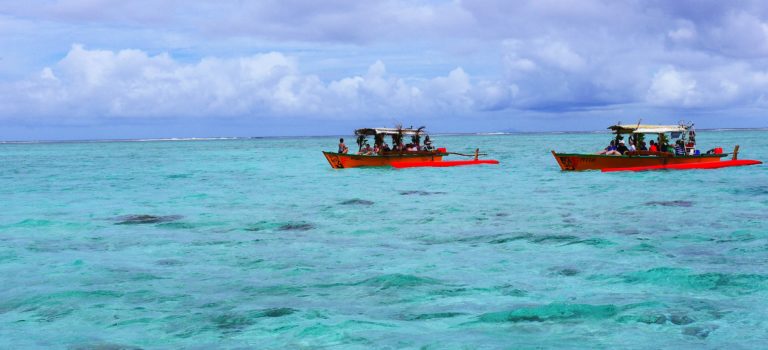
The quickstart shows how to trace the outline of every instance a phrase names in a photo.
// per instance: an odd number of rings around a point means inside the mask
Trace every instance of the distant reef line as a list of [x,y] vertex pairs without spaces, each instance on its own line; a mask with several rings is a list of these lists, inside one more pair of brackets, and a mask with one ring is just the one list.
[[[182,141],[186,142],[193,141],[216,141],[239,140],[270,139],[289,139],[343,137],[349,137],[349,135],[334,135],[314,135],[292,136],[260,136],[238,137],[179,137],[157,138],[119,139],[86,139],[64,140],[12,140],[0,141],[0,144],[41,144],[64,143],[99,143],[122,142],[163,142]],[[507,135],[566,134],[608,134],[612,131],[607,130],[575,131],[518,131],[474,132],[470,133],[454,132],[446,132],[430,133],[430,135],[437,136],[484,136]],[[697,129],[697,131],[714,132],[737,131],[768,131],[768,127],[762,128],[703,128]]]

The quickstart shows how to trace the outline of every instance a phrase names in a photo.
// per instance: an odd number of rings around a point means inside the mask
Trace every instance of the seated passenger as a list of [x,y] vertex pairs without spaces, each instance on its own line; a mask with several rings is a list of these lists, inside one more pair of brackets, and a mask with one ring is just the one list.
[[634,141],[629,143],[628,150],[629,152],[633,152],[637,151],[637,149],[634,143]]
[[[642,141],[640,144],[640,146],[638,148],[639,151],[647,151],[648,149],[646,144],[645,141]],[[652,140],[651,142],[653,142]]]
[[390,152],[391,150],[388,144],[386,143],[384,143],[382,148],[382,152]]
[[342,138],[340,138],[338,147],[338,151],[337,153],[345,154],[348,153],[348,148],[344,143],[344,139]]
[[616,140],[611,140],[610,144],[602,151],[596,154],[600,155],[607,154],[609,154],[608,153],[616,150],[615,141]]
[[380,154],[381,152],[381,148],[377,143],[375,146],[374,144],[373,150],[373,154]]
[[410,152],[414,152],[418,151],[418,150],[417,146],[411,143],[409,143],[406,147],[406,151]]
[[364,155],[370,155],[373,151],[373,150],[369,144],[367,142],[360,151],[359,154]]
[[651,140],[650,142],[650,146],[648,150],[651,152],[658,152],[659,150],[654,140]]
[[615,150],[610,151],[605,154],[607,155],[624,155],[629,150],[626,146],[623,140],[620,140],[618,145]]

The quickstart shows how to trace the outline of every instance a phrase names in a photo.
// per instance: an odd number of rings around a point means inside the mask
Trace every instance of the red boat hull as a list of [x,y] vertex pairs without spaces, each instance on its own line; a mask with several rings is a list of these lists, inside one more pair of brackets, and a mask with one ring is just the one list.
[[418,152],[393,153],[382,155],[367,155],[345,154],[329,152],[323,152],[324,156],[333,169],[363,167],[383,167],[390,166],[395,162],[401,163],[414,162],[418,162],[441,161],[446,154],[442,152],[432,152],[422,151]]
[[703,163],[674,164],[651,166],[618,168],[602,169],[602,172],[631,171],[641,171],[664,170],[675,170],[698,169],[715,169],[727,167],[744,166],[762,164],[762,161],[752,160],[729,160],[725,161],[719,161]]
[[456,161],[437,161],[415,162],[395,162],[391,163],[392,167],[399,168],[424,167],[441,167],[464,166],[468,165],[491,164],[499,164],[499,161],[495,160],[458,160]]
[[719,162],[721,158],[727,156],[724,154],[709,154],[694,156],[675,156],[669,153],[647,152],[631,156],[625,155],[620,156],[612,155],[580,154],[575,154],[555,153],[553,150],[552,153],[562,170],[567,171],[599,170],[608,169],[672,165],[675,164],[687,164]]

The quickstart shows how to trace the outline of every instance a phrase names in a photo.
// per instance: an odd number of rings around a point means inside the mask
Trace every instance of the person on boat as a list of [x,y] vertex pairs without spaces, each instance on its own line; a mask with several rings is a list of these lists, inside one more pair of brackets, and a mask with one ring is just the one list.
[[648,150],[651,152],[658,152],[659,150],[657,144],[653,141],[655,140],[650,140],[650,146]]
[[384,152],[390,152],[391,150],[388,144],[385,142],[382,147],[381,151]]
[[630,149],[626,146],[624,141],[620,139],[619,144],[614,152],[618,153],[618,155],[622,155],[626,154],[629,150]]
[[664,152],[664,153],[668,152],[668,145],[665,143],[659,142],[658,144],[659,152]]
[[364,155],[371,155],[373,151],[373,150],[369,144],[367,143],[366,142],[361,150],[360,150],[359,154]]
[[616,140],[611,140],[609,146],[608,146],[602,151],[597,154],[599,155],[610,154],[608,153],[616,150],[615,141]]
[[628,150],[629,152],[633,152],[637,151],[634,140],[633,141],[629,143]]
[[432,143],[428,134],[425,137],[423,149],[427,151],[432,151],[433,150]]
[[414,152],[418,151],[418,150],[417,146],[411,143],[409,143],[406,147],[406,151],[410,152]]
[[375,144],[373,148],[373,149],[372,153],[376,155],[380,154],[381,152],[381,146],[379,144]]
[[338,152],[336,153],[344,154],[348,153],[348,147],[345,145],[344,140],[343,138],[340,138],[338,148]]
[[[645,141],[641,141],[640,146],[639,145],[638,150],[643,151],[647,151],[648,149],[646,144]],[[651,142],[653,142],[652,140]]]
[[685,151],[684,144],[682,140],[678,140],[676,143],[674,150],[675,155],[677,156],[681,156],[685,155]]

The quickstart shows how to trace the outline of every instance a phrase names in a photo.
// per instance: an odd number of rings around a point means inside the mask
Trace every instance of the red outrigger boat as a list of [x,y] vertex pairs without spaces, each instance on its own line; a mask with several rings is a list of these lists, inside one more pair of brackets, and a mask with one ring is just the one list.
[[[718,168],[710,166],[712,162],[718,162],[729,154],[723,153],[721,148],[715,148],[707,152],[696,151],[695,132],[692,125],[615,125],[608,128],[614,131],[616,143],[623,139],[623,135],[631,135],[630,140],[638,141],[643,139],[646,134],[658,135],[659,142],[663,144],[667,134],[671,134],[671,139],[678,139],[684,146],[684,154],[675,155],[673,147],[669,152],[631,151],[620,155],[564,153],[551,152],[563,171],[603,170],[616,169],[628,170],[634,168],[649,170],[655,169],[698,168],[697,164],[701,164],[701,168]],[[748,165],[757,163],[748,164],[741,162],[729,163],[729,166]],[[735,147],[733,155],[735,161],[738,151],[738,146]]]
[[[451,166],[486,164],[498,164],[488,160],[477,160],[478,151],[471,155],[449,152],[444,148],[433,148],[429,136],[424,133],[424,126],[417,129],[397,127],[398,128],[367,128],[354,130],[357,137],[358,151],[357,155],[343,152],[331,152],[323,151],[323,154],[333,169],[364,167],[393,167],[397,168]],[[450,154],[457,154],[467,156],[474,156],[475,160],[451,161],[444,161],[442,158]],[[374,144],[379,152],[370,151],[366,152],[363,146],[367,146],[367,136],[374,136]],[[391,136],[394,150],[385,148],[384,136]],[[411,136],[410,150],[402,143],[405,136]],[[421,136],[425,136],[424,143],[421,143]]]

